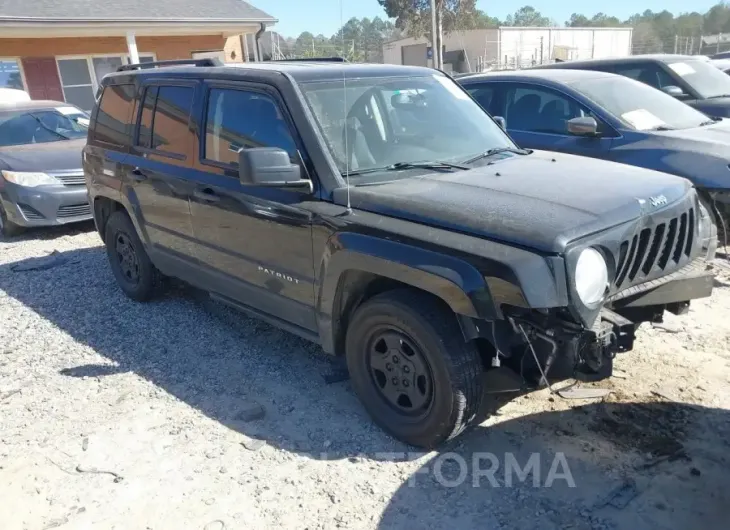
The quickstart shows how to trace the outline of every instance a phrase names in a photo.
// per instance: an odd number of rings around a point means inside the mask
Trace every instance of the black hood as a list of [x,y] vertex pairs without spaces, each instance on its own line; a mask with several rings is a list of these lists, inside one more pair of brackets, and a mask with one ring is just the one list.
[[20,145],[16,146],[0,147],[0,168],[8,170],[32,172],[48,172],[70,170],[80,170],[82,166],[82,150],[86,142],[85,138],[74,140],[64,140],[53,142]]
[[[465,171],[435,173],[378,184],[359,186],[350,189],[352,207],[519,245],[550,253],[561,253],[571,241],[640,217],[642,201],[645,209],[650,207],[650,198],[664,195],[668,205],[686,195],[692,185],[685,179],[631,166],[570,155],[535,151],[532,155],[511,155],[492,164]],[[335,202],[346,205],[346,187],[335,191]]]
[[720,98],[715,98],[691,101],[687,103],[694,108],[712,117],[730,117],[730,97],[718,97]]

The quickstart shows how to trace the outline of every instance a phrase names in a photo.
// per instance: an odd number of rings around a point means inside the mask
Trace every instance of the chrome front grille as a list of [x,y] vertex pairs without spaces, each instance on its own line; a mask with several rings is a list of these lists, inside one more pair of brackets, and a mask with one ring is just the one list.
[[696,233],[696,212],[694,207],[690,207],[684,212],[651,227],[644,228],[631,238],[622,242],[619,249],[614,287],[618,289],[625,288],[672,272],[680,268],[690,261]]
[[76,186],[85,184],[84,173],[78,174],[56,174],[52,176],[67,186]]
[[61,206],[58,210],[57,215],[58,218],[65,218],[83,216],[87,215],[91,215],[91,209],[89,203],[85,203],[81,204]]

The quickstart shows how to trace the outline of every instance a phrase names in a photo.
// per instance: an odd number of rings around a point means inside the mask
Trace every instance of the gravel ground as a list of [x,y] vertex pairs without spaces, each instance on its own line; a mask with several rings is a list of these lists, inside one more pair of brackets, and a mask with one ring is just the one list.
[[[341,374],[341,366],[305,341],[213,304],[193,289],[175,285],[165,297],[149,304],[132,303],[116,288],[98,238],[89,225],[28,233],[25,237],[0,243],[0,529],[96,528],[140,529],[357,528],[616,528],[689,529],[726,527],[730,492],[727,476],[730,441],[730,270],[719,261],[714,297],[694,303],[688,316],[667,316],[665,326],[642,329],[634,351],[617,359],[617,377],[595,385],[613,391],[604,399],[565,400],[546,391],[490,395],[483,424],[437,452],[414,454],[372,425]],[[512,471],[526,470],[535,465],[525,481]]]

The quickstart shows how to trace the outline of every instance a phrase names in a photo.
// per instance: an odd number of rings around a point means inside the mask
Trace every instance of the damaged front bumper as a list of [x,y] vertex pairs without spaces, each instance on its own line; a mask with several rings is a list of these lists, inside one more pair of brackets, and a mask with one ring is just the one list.
[[615,354],[631,351],[634,345],[635,333],[642,322],[661,323],[665,310],[678,315],[688,311],[691,300],[708,297],[712,293],[714,276],[707,268],[705,260],[698,260],[667,277],[635,286],[607,301],[601,309],[592,327],[587,328],[558,313],[544,312],[508,317],[515,332],[513,336],[524,339],[510,349],[515,358],[519,358],[519,368],[522,374],[535,381],[542,380],[543,372],[549,379],[557,380],[573,377],[580,380],[593,381],[604,379],[612,375]]

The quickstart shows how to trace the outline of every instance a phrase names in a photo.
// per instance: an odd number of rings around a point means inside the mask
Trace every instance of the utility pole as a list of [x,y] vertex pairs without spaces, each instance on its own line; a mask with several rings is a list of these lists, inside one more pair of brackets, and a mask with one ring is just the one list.
[[543,64],[543,56],[544,42],[544,38],[542,35],[540,38],[540,54],[539,56],[540,60],[539,64]]
[[678,49],[678,45],[679,35],[675,34],[674,49],[674,53],[676,56]]
[[432,66],[436,69],[440,69],[438,47],[439,46],[438,29],[436,3],[437,0],[430,0],[431,8],[431,13],[432,31],[431,35],[432,55]]
[[442,4],[443,0],[436,0],[437,31],[438,47],[438,60],[439,68],[443,69],[444,65],[443,60],[443,39],[442,16]]

